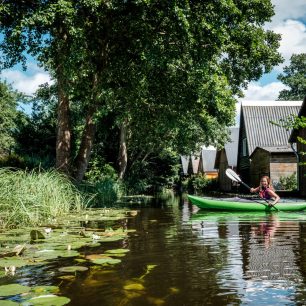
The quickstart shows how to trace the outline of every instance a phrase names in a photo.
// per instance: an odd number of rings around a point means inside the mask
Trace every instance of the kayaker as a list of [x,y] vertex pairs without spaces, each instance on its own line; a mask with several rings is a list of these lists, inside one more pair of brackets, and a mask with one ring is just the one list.
[[270,201],[271,199],[271,202],[269,202],[269,205],[275,205],[280,199],[280,198],[275,192],[273,187],[270,183],[270,178],[267,176],[263,176],[260,181],[260,186],[259,186],[255,188],[251,188],[250,191],[252,193],[259,193],[259,196],[264,199]]

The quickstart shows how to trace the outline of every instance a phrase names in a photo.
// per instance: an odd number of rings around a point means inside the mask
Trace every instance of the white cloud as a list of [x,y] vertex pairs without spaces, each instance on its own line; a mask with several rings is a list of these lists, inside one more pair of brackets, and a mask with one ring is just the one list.
[[294,20],[286,20],[273,28],[272,30],[277,33],[281,35],[282,39],[280,45],[279,51],[285,59],[285,62],[277,67],[277,70],[281,71],[283,67],[288,65],[290,63],[290,59],[293,54],[306,53],[306,25],[301,22]]
[[292,0],[288,1],[282,0],[272,0],[272,4],[274,5],[275,14],[272,18],[271,24],[270,22],[268,26],[272,28],[279,24],[288,19],[300,19],[305,20],[306,18],[306,1],[304,0]]
[[1,77],[1,78],[6,80],[9,84],[11,84],[13,88],[28,95],[33,95],[38,88],[40,84],[47,83],[45,82],[52,83],[49,74],[44,71],[40,69],[37,69],[37,65],[36,67],[33,67],[32,75],[29,75],[22,71],[18,70],[6,70],[2,72]]
[[280,91],[287,88],[285,85],[280,82],[273,82],[266,85],[261,86],[260,84],[255,82],[251,82],[248,87],[248,89],[244,91],[245,96],[242,100],[277,100]]

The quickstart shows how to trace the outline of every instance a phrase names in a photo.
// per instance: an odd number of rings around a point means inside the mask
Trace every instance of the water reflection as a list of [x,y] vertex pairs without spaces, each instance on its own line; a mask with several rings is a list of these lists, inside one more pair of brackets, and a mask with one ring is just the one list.
[[203,241],[203,245],[209,245],[211,249],[220,251],[222,246],[227,250],[222,252],[226,257],[223,261],[222,269],[218,272],[219,284],[230,289],[236,288],[242,304],[253,305],[295,305],[297,297],[301,297],[305,294],[304,278],[300,263],[305,261],[300,252],[305,253],[302,238],[305,234],[303,225],[306,219],[304,214],[285,214],[281,213],[266,215],[262,213],[206,213],[194,215],[192,221],[193,229]]
[[[58,265],[77,265],[76,259],[63,259],[60,264],[56,260],[49,265],[23,268],[14,279],[2,279],[2,283],[15,282],[31,285],[59,285],[62,294],[72,299],[69,305],[79,306],[84,305],[98,306],[103,305],[194,305],[306,305],[306,249],[305,245],[306,235],[306,213],[278,213],[267,215],[263,213],[233,213],[201,212],[185,200],[180,204],[178,199],[172,198],[161,203],[156,203],[150,207],[137,207],[138,213],[134,218],[129,218],[111,225],[114,229],[118,226],[136,230],[120,241],[102,243],[99,247],[80,250],[82,256],[104,253],[107,249],[126,248],[130,250],[118,265],[100,267],[88,264],[89,270],[83,273],[78,273],[69,278],[59,278]],[[105,228],[111,224],[88,224],[87,226]]]

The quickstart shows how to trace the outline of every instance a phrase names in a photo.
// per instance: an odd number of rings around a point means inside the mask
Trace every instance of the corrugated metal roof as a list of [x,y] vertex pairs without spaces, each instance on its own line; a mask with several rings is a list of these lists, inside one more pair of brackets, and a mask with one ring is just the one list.
[[302,102],[303,101],[265,101],[257,102],[253,101],[251,102],[242,102],[242,106],[241,111],[243,114],[246,131],[249,155],[252,154],[256,147],[276,147],[287,146],[291,131],[271,123],[272,122],[280,123],[280,119],[286,119],[289,115],[298,115]]
[[293,152],[292,148],[287,146],[285,148],[285,146],[283,147],[263,147],[261,148],[267,151],[267,152],[274,153],[282,153]]
[[238,150],[239,132],[239,128],[237,127],[233,127],[235,128],[230,128],[230,140],[229,142],[225,144],[225,150],[228,162],[228,165],[231,167],[235,167],[237,166]]
[[216,154],[216,149],[207,149],[203,148],[201,153],[202,161],[203,172],[216,171],[215,167],[214,169]]
[[198,172],[200,160],[200,157],[196,156],[191,156],[191,162],[192,170],[192,174],[197,174]]
[[291,147],[287,147],[283,146],[284,147],[256,147],[255,149],[250,156],[250,158],[253,158],[253,154],[254,156],[258,150],[262,150],[266,151],[270,153],[293,153],[293,151]]
[[184,175],[187,175],[188,173],[188,168],[189,164],[190,156],[181,156],[181,163]]

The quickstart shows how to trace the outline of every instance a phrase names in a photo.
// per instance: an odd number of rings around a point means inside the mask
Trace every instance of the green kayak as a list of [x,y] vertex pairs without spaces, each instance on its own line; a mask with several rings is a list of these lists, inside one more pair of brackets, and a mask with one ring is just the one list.
[[195,205],[202,209],[211,210],[234,211],[267,211],[265,212],[274,211],[300,211],[306,209],[306,202],[288,201],[282,200],[273,207],[268,205],[265,201],[261,200],[251,200],[239,198],[214,198],[202,197],[187,195],[190,202]]

